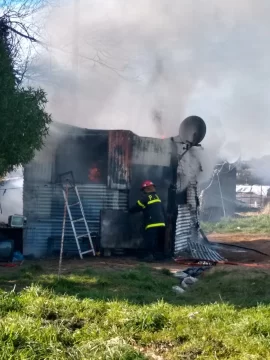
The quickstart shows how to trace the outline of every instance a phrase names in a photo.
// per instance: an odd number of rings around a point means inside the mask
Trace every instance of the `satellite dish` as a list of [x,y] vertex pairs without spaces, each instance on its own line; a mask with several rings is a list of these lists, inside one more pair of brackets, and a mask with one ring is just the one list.
[[203,119],[197,116],[190,116],[186,118],[185,118],[180,125],[179,131],[180,139],[185,143],[189,143],[194,146],[198,145],[204,138],[206,134],[206,125]]

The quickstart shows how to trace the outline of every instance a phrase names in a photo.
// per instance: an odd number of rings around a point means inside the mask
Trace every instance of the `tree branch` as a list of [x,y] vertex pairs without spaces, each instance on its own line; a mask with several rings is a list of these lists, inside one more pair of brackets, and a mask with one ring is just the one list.
[[40,43],[41,45],[41,42],[35,38],[31,36],[28,34],[24,34],[21,32],[17,30],[10,26],[6,25],[7,29],[26,39],[31,40],[29,41],[36,43]]

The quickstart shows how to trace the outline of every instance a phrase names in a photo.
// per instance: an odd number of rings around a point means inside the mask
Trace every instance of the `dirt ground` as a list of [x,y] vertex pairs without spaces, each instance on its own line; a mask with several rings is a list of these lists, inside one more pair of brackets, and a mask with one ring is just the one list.
[[[90,258],[82,260],[77,259],[75,260],[63,260],[62,270],[67,273],[75,270],[85,269],[88,267],[100,268],[116,270],[124,269],[131,269],[141,264],[146,264],[137,261],[137,260],[132,258],[118,257],[110,257],[106,258],[102,257],[98,257],[94,258]],[[148,263],[147,265],[152,267],[154,269],[160,270],[164,268],[171,270],[173,273],[184,267],[177,264],[173,261],[163,261],[165,262]],[[54,270],[58,268],[58,260],[48,261],[48,265],[46,260],[42,260],[42,266]]]
[[245,252],[239,251],[233,251],[233,248],[228,248],[228,250],[224,250],[220,251],[227,259],[231,261],[248,262],[263,262],[270,263],[270,236],[264,235],[257,236],[250,234],[241,234],[214,234],[208,235],[209,241],[220,242],[220,243],[229,244],[246,247],[248,248],[257,250],[264,253],[269,254],[269,256],[265,256],[252,251]]
[[[115,270],[127,269],[131,269],[143,263],[139,262],[135,259],[122,257],[110,257],[106,258],[102,257],[90,257],[82,260],[78,259],[63,259],[61,274],[70,274],[75,271],[82,270],[93,268],[97,269],[100,268],[114,271]],[[11,267],[0,267],[1,275],[7,273],[9,274],[13,272],[16,273],[20,267],[22,268],[26,266],[34,266],[39,265],[46,273],[57,274],[58,270],[59,263],[58,259],[42,259],[38,260],[25,260],[21,266]],[[153,269],[160,270],[165,268],[170,270],[173,273],[178,271],[187,267],[177,264],[173,260],[156,263],[148,263],[147,265],[152,267]]]
[[[97,257],[95,258],[90,258],[83,260],[63,260],[63,272],[68,273],[78,269],[84,269],[88,267],[112,269],[113,270],[132,268],[141,264],[135,258],[117,257]],[[209,241],[213,241],[228,244],[238,245],[257,250],[270,255],[270,236],[261,236],[242,234],[212,234],[208,236]],[[228,247],[228,249],[218,250],[224,257],[230,261],[242,262],[243,263],[263,263],[270,264],[270,257],[265,256],[252,251],[243,251],[235,248]],[[167,261],[148,264],[155,269],[161,269],[165,268],[175,272],[188,266],[184,265],[180,265],[171,260],[172,261]],[[42,267],[50,270],[53,272],[57,272],[58,266],[58,260],[42,260]]]
[[[63,259],[62,273],[67,274],[77,270],[84,270],[88,268],[100,268],[112,270],[130,269],[143,263],[138,262],[135,258],[117,257],[96,257],[94,258],[87,258],[82,260],[78,259]],[[242,234],[212,234],[208,236],[209,241],[213,241],[228,244],[243,246],[248,248],[255,249],[270,255],[270,236],[261,236]],[[263,263],[270,266],[270,256],[264,256],[252,251],[244,251],[228,247],[225,251],[224,249],[217,251],[230,261],[234,261],[244,263]],[[58,274],[58,259],[25,260],[21,267],[38,264],[48,273]],[[161,269],[165,268],[175,272],[187,267],[187,265],[179,265],[172,260],[168,261],[146,264],[155,269]],[[14,272],[18,271],[18,267],[14,268],[9,268],[1,267],[1,274]]]

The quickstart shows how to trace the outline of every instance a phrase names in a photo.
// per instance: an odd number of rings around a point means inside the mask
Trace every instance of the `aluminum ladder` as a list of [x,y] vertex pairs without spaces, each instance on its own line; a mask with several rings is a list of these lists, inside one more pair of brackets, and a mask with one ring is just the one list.
[[[80,258],[83,259],[83,255],[91,253],[95,256],[95,251],[90,231],[88,226],[83,207],[77,186],[75,184],[72,172],[68,172],[61,175],[60,176],[62,188],[64,199],[68,213],[72,228],[77,246]],[[82,252],[81,250],[80,239],[88,237],[90,249]],[[85,227],[85,233],[78,235],[75,227],[75,223],[80,223],[78,222],[83,222]],[[74,189],[77,200],[73,204],[69,204],[68,199],[68,195],[69,191]],[[80,218],[74,219],[71,212],[71,208],[79,206],[81,214]],[[62,180],[64,176],[66,177],[65,181]]]

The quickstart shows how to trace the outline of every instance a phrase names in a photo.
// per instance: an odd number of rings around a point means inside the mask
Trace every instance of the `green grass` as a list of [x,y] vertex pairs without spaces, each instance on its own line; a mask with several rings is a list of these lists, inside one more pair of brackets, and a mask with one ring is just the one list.
[[257,215],[253,216],[248,216],[240,218],[225,219],[217,223],[201,223],[202,229],[208,233],[216,232],[217,233],[233,233],[258,234],[270,234],[270,215]]
[[[155,271],[143,266],[129,270],[109,270],[89,269],[65,275],[58,281],[57,276],[46,272],[37,266],[27,266],[0,274],[0,314],[0,360],[65,359],[121,360],[146,359],[184,359],[188,360],[203,359],[222,359],[265,360],[270,359],[270,290],[270,282],[269,271],[243,270],[236,268],[232,271],[218,270],[210,272],[194,285],[183,295],[175,295],[170,288],[179,282],[165,270]],[[20,291],[13,290],[15,283]]]

